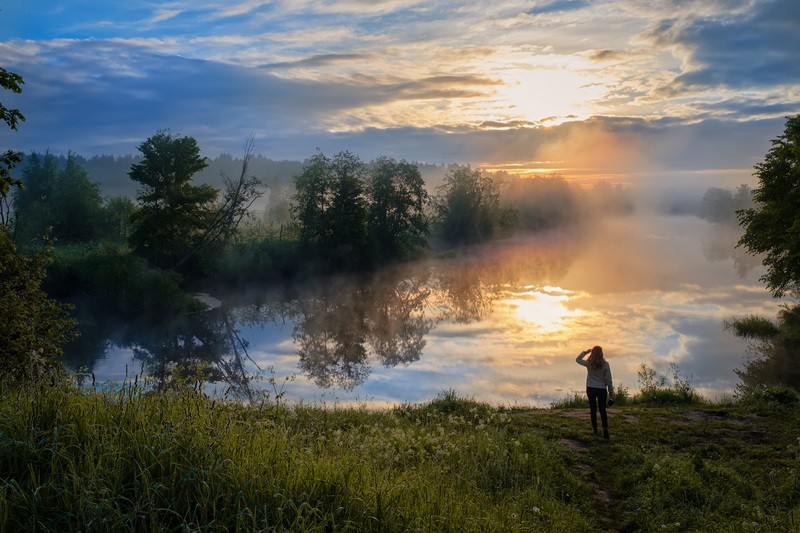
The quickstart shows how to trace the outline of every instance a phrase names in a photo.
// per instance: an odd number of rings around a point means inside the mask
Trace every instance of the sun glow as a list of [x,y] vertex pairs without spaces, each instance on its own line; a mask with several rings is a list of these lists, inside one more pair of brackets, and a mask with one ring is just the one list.
[[603,87],[586,74],[558,67],[536,69],[517,69],[507,72],[504,77],[506,83],[497,91],[498,105],[507,104],[509,113],[520,119],[542,123],[549,126],[555,125],[566,120],[583,119],[591,115],[590,103],[603,95]]
[[579,316],[581,311],[569,309],[566,305],[570,298],[569,292],[557,287],[544,287],[522,293],[516,298],[506,301],[516,309],[515,315],[520,320],[532,325],[539,333],[553,333],[564,329],[569,319]]

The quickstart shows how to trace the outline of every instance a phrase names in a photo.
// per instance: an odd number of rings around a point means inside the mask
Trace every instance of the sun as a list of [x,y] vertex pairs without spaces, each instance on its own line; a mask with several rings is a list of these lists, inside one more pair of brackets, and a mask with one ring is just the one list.
[[545,122],[551,125],[567,119],[584,119],[591,115],[592,102],[598,100],[603,94],[603,87],[587,74],[565,68],[548,67],[544,68],[518,68],[505,72],[503,76],[505,82],[497,91],[498,103],[500,107],[507,105],[506,112],[518,119]]

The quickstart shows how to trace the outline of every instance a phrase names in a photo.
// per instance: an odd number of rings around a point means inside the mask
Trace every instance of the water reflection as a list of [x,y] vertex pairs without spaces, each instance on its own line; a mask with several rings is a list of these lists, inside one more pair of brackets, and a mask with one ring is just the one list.
[[742,235],[742,229],[737,225],[729,223],[715,223],[708,225],[704,233],[702,244],[703,253],[706,259],[714,262],[732,260],[735,269],[740,278],[745,278],[747,274],[762,265],[762,258],[748,254],[743,247],[737,247],[738,242]]
[[649,219],[608,221],[588,232],[558,233],[496,244],[462,253],[459,257],[396,266],[366,277],[326,279],[295,286],[254,288],[238,293],[213,292],[224,304],[218,309],[154,323],[91,325],[72,349],[68,364],[98,370],[98,379],[117,379],[124,364],[141,365],[159,384],[168,385],[175,368],[200,363],[207,364],[209,381],[218,382],[237,398],[252,399],[263,384],[259,380],[270,367],[279,375],[297,374],[288,395],[297,400],[315,400],[325,390],[339,391],[345,399],[364,397],[390,402],[427,400],[448,387],[493,403],[532,402],[542,404],[581,387],[580,374],[573,369],[575,351],[596,343],[607,345],[618,380],[630,387],[635,385],[636,368],[644,361],[656,367],[676,361],[702,391],[732,389],[741,352],[738,340],[721,331],[722,318],[742,312],[758,312],[773,305],[755,278],[745,281],[734,276],[735,257],[713,255],[703,239],[708,224],[692,217],[653,217]]

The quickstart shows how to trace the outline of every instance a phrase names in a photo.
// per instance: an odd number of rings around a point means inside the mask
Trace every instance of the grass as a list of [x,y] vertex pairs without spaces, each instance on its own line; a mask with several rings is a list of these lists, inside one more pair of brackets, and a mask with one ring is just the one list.
[[428,531],[748,531],[791,531],[800,528],[800,431],[798,409],[785,394],[762,395],[718,404],[651,406],[632,403],[610,409],[611,441],[592,437],[585,408],[562,407],[549,409],[495,408],[447,391],[430,402],[382,411],[302,405],[288,407],[271,402],[250,406],[210,399],[187,387],[161,392],[146,392],[132,384],[107,392],[48,383],[26,386],[0,384],[0,531]]

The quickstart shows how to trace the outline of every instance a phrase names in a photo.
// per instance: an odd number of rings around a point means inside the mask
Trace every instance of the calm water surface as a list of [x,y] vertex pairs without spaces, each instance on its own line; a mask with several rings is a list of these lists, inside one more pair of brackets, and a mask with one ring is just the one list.
[[88,334],[67,355],[68,365],[92,369],[98,381],[120,381],[142,371],[160,380],[177,364],[205,360],[213,373],[209,389],[242,398],[273,386],[267,381],[272,376],[287,400],[380,406],[428,400],[447,388],[495,404],[545,405],[584,388],[585,370],[573,362],[577,353],[596,344],[603,345],[617,384],[637,389],[636,371],[643,362],[669,376],[669,365],[674,362],[699,392],[713,398],[733,392],[736,383],[735,368],[741,366],[747,346],[722,327],[724,318],[751,313],[774,316],[778,305],[757,280],[763,272],[758,261],[734,250],[735,230],[726,230],[689,216],[638,216],[600,221],[580,230],[566,231],[501,243],[471,251],[456,259],[434,260],[384,270],[366,279],[334,279],[298,287],[260,288],[234,294],[214,293],[223,305],[217,309],[184,317],[179,323],[144,326],[129,324]]

